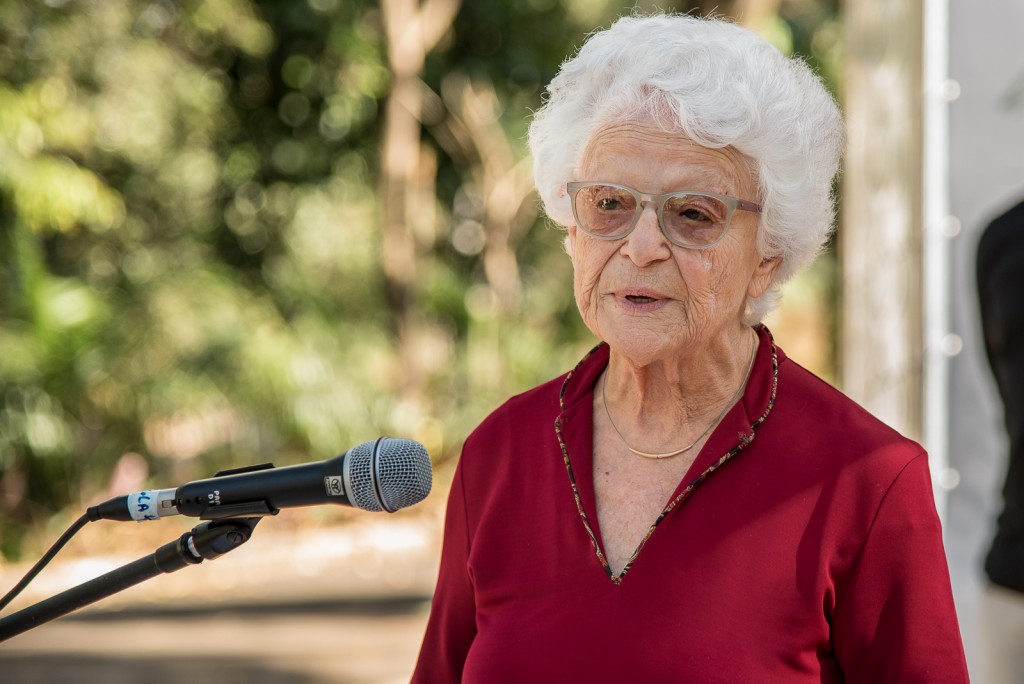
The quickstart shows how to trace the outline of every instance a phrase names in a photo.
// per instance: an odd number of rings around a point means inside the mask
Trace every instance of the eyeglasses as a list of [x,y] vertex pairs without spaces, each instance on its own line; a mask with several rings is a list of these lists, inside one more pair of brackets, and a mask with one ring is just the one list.
[[685,248],[700,249],[712,246],[723,238],[729,226],[732,215],[736,209],[758,213],[762,210],[761,205],[733,197],[694,191],[676,191],[659,195],[645,194],[625,185],[597,182],[568,182],[567,188],[577,226],[587,234],[598,239],[609,240],[624,238],[633,231],[647,203],[652,203],[656,208],[659,225],[665,238],[675,245]]

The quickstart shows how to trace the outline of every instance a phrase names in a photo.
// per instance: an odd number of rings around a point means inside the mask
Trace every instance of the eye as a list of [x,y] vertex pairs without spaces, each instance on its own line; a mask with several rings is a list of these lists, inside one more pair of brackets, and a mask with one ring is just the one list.
[[693,224],[718,223],[724,222],[727,215],[727,208],[719,199],[706,195],[693,193],[671,197],[666,202],[663,210],[666,217],[671,217],[675,220],[682,221]]
[[699,246],[711,244],[721,237],[728,215],[728,208],[719,198],[699,193],[687,193],[670,197],[663,206],[663,225],[667,236],[677,244],[687,246]]
[[596,185],[585,189],[584,197],[587,206],[592,207],[596,212],[607,213],[632,212],[636,203],[629,191],[617,187],[606,185]]
[[573,211],[579,225],[585,232],[598,237],[610,239],[627,232],[636,206],[636,199],[629,189],[605,184],[589,184],[580,188],[574,198]]
[[693,206],[685,208],[679,212],[679,216],[691,221],[700,222],[711,222],[714,220],[699,209]]

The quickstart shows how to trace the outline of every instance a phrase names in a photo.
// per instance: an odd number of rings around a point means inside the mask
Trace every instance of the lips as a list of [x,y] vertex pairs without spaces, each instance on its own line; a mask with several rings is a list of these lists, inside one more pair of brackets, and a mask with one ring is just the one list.
[[659,292],[646,289],[636,289],[630,288],[617,292],[618,296],[634,304],[649,304],[666,298]]

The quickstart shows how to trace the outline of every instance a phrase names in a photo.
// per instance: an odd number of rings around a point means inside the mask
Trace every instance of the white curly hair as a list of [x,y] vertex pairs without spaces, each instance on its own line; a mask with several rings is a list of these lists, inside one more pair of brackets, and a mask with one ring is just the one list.
[[832,190],[845,138],[842,118],[836,104],[818,76],[800,59],[786,57],[755,33],[723,19],[679,15],[623,16],[609,28],[592,34],[574,57],[565,61],[548,87],[546,101],[534,116],[529,129],[529,144],[533,159],[535,182],[548,217],[564,227],[574,221],[565,185],[576,177],[584,150],[594,134],[607,125],[627,120],[651,121],[707,147],[733,147],[750,161],[763,209],[758,232],[758,248],[762,256],[782,258],[771,287],[760,298],[748,300],[745,317],[750,325],[758,322],[778,304],[780,285],[813,261],[825,245],[833,229],[835,212]]

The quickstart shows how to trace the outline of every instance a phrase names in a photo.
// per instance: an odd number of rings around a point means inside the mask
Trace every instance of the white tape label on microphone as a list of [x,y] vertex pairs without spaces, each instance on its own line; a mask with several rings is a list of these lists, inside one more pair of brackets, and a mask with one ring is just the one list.
[[129,494],[127,497],[127,503],[132,519],[140,522],[143,521],[155,520],[159,518],[157,507],[157,492],[148,490]]
[[324,476],[325,489],[328,496],[345,496],[343,477],[338,475]]

